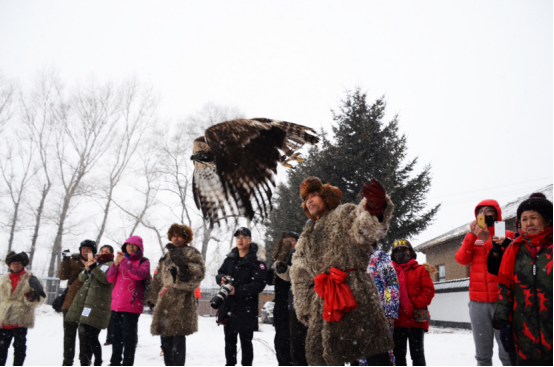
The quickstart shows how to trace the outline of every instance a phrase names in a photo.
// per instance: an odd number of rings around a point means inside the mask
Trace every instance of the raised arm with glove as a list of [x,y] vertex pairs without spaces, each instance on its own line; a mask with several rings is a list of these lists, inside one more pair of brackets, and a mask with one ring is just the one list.
[[387,206],[386,199],[386,193],[384,187],[375,179],[371,179],[371,181],[367,181],[364,185],[361,190],[361,195],[367,200],[366,205],[366,210],[371,214],[377,216],[380,222],[384,221],[383,220],[383,215],[385,210]]

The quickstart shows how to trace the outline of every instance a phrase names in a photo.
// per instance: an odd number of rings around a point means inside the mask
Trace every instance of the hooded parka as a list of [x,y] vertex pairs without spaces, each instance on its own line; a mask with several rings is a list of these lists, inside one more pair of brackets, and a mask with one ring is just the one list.
[[[465,266],[471,264],[470,271],[470,281],[469,292],[470,300],[481,302],[496,302],[498,298],[498,288],[497,277],[487,271],[487,257],[492,247],[492,237],[495,235],[494,230],[494,226],[488,227],[489,237],[485,243],[471,232],[466,235],[460,248],[455,254],[455,258],[458,263]],[[479,207],[486,206],[492,206],[496,209],[497,215],[497,221],[502,221],[502,216],[501,209],[497,201],[493,200],[483,200],[475,207],[475,216],[477,219],[477,212]],[[506,237],[514,239],[514,233],[507,230]]]
[[264,249],[259,247],[256,243],[252,242],[249,248],[249,253],[242,258],[239,257],[238,247],[233,248],[224,261],[218,272],[216,279],[217,284],[220,284],[223,277],[229,275],[234,279],[233,284],[235,288],[235,294],[227,297],[221,306],[218,311],[218,323],[226,319],[231,315],[227,322],[231,330],[237,332],[249,332],[258,330],[258,307],[259,299],[258,295],[262,292],[266,284],[267,271],[265,263],[265,253]]
[[[151,335],[172,336],[186,336],[198,331],[198,321],[197,300],[194,293],[200,283],[204,279],[206,270],[201,253],[195,248],[187,245],[182,248],[177,247],[170,243],[165,246],[168,251],[159,261],[153,282],[146,296],[146,303],[155,305],[151,327]],[[175,273],[174,277],[171,272]]]
[[71,305],[65,319],[68,322],[73,322],[86,324],[98,329],[104,329],[108,327],[110,322],[111,310],[112,292],[114,285],[107,280],[106,274],[113,262],[112,260],[94,264],[90,271],[83,270],[79,275],[79,279],[83,284]]
[[149,260],[142,261],[144,250],[142,239],[137,236],[132,236],[124,243],[132,243],[138,246],[140,251],[129,255],[126,250],[126,244],[121,248],[126,255],[118,266],[112,264],[109,269],[107,275],[107,280],[111,283],[115,283],[112,293],[112,297],[111,310],[118,312],[142,313],[144,304],[145,280],[150,277],[150,264]]

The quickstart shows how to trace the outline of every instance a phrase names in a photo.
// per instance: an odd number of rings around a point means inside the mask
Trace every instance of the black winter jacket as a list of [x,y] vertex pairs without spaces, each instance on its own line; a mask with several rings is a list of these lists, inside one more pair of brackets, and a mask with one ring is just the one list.
[[286,281],[275,275],[276,270],[274,269],[274,265],[273,263],[268,271],[268,276],[267,281],[268,285],[274,285],[274,300],[275,304],[273,313],[274,315],[274,325],[280,323],[288,323],[288,304],[289,292],[291,288],[291,284],[290,281]]
[[241,259],[239,256],[238,250],[235,246],[227,256],[219,270],[215,281],[220,285],[222,277],[228,275],[234,278],[233,285],[235,288],[235,295],[228,296],[218,311],[217,321],[221,322],[230,316],[230,319],[224,324],[237,332],[258,331],[258,307],[259,299],[258,295],[265,287],[266,283],[267,271],[265,263],[258,259],[258,245],[255,243],[251,243],[249,253]]

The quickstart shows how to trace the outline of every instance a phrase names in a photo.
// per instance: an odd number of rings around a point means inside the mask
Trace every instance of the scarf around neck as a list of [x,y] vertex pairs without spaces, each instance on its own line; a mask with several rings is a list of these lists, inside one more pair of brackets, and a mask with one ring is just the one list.
[[402,264],[398,264],[393,261],[393,265],[397,273],[399,286],[400,300],[400,305],[405,311],[409,311],[409,305],[410,303],[408,294],[407,285],[406,273],[413,265],[417,263],[415,259],[412,259],[406,263]]
[[538,253],[543,246],[550,244],[552,244],[553,234],[553,229],[551,225],[536,235],[523,235],[514,240],[510,246],[505,250],[499,271],[498,278],[498,282],[512,289],[514,284],[514,272],[516,255],[519,250],[522,243],[524,243],[529,249],[534,261]]

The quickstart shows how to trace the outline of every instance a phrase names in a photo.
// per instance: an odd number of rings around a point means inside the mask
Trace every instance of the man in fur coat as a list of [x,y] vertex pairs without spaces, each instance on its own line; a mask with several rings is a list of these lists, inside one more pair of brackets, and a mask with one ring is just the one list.
[[13,366],[22,366],[26,355],[26,337],[28,328],[33,328],[35,316],[33,311],[37,306],[43,303],[45,299],[45,294],[40,280],[32,274],[24,269],[29,263],[29,259],[26,253],[22,252],[18,254],[12,251],[7,256],[5,261],[9,268],[9,273],[0,278],[0,365],[4,366],[6,362],[9,347],[13,338],[14,340],[14,357]]
[[197,300],[194,292],[204,278],[206,269],[201,253],[195,248],[189,245],[193,238],[193,234],[191,228],[185,225],[173,224],[168,231],[168,238],[171,242],[166,245],[167,252],[159,261],[153,282],[146,296],[146,303],[154,309],[151,330],[152,335],[161,335],[164,363],[168,366],[184,366],[186,356],[186,336],[198,331],[198,323]]
[[311,221],[306,224],[299,239],[293,259],[294,265],[291,270],[292,287],[294,295],[294,305],[298,319],[309,326],[306,342],[306,355],[309,365],[341,365],[355,361],[363,357],[376,357],[384,365],[389,364],[388,351],[393,348],[393,342],[386,317],[380,302],[378,290],[366,270],[373,249],[371,245],[386,235],[394,206],[377,180],[365,183],[362,192],[363,199],[359,205],[341,204],[342,191],[328,183],[324,185],[317,177],[309,177],[301,183],[300,192],[304,211]]

